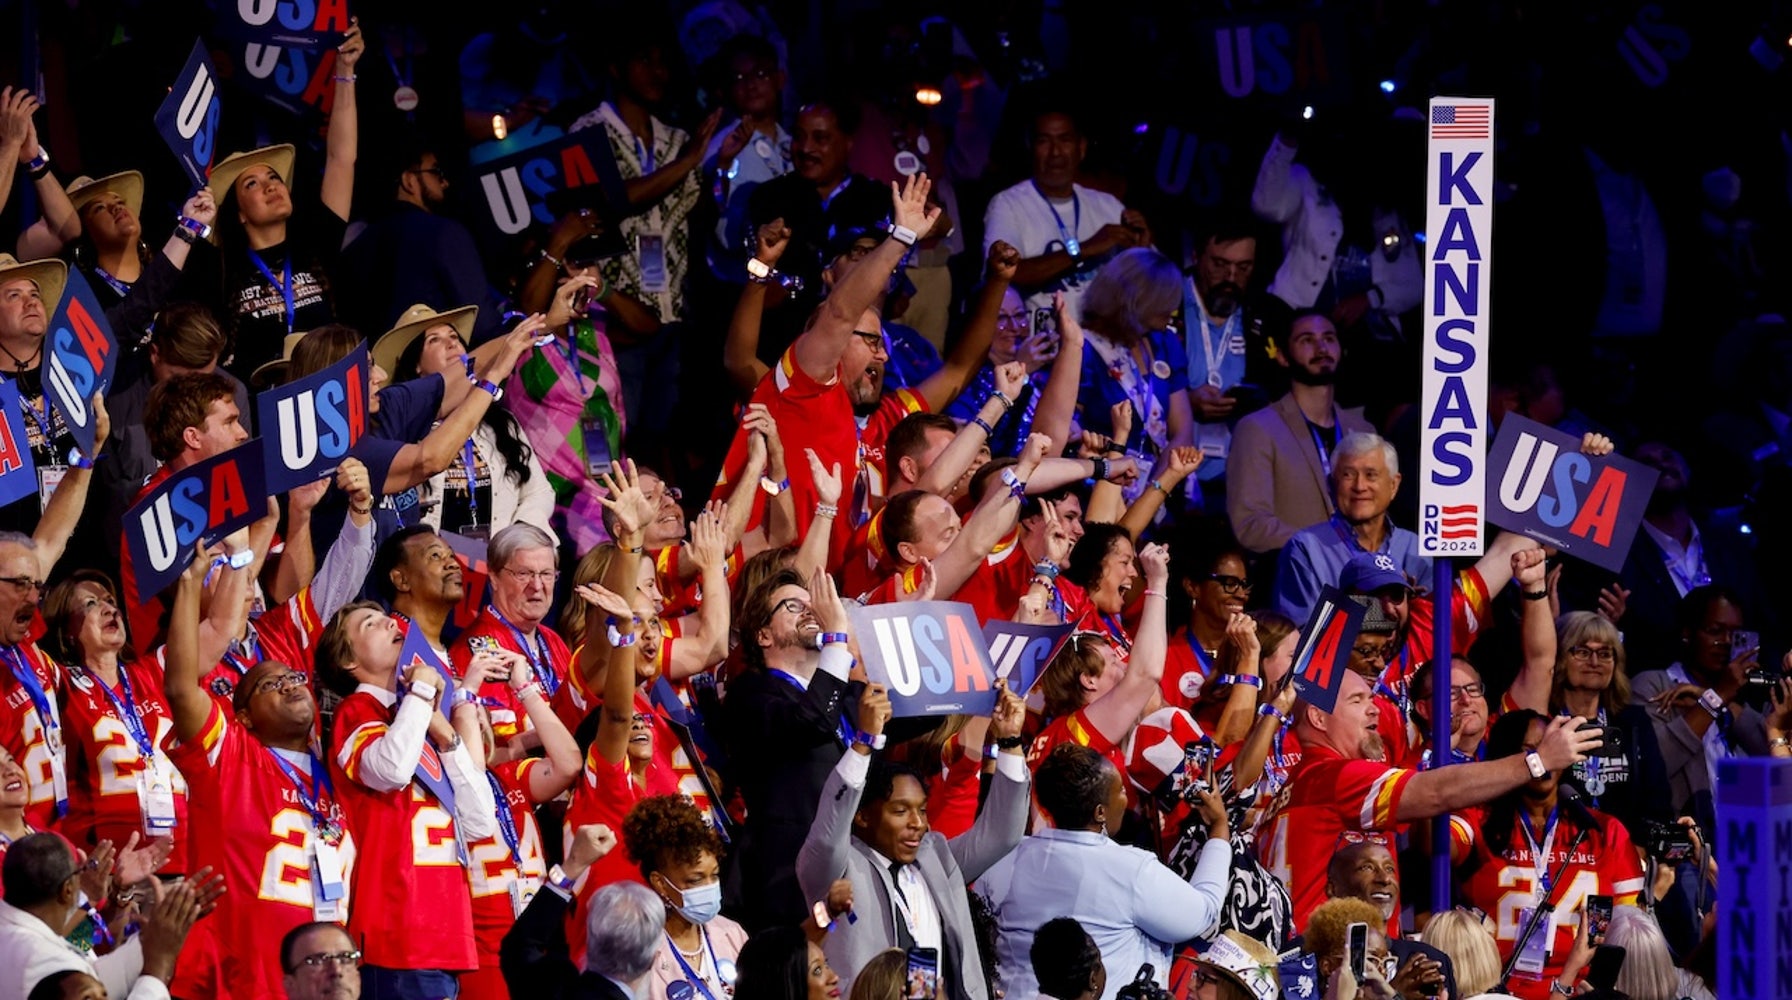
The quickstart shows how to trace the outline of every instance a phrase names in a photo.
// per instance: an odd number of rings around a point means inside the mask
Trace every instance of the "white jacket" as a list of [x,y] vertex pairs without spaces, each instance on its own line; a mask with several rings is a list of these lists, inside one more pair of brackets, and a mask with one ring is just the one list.
[[[495,434],[483,420],[476,428],[473,437],[476,447],[492,468],[492,511],[487,522],[492,534],[518,521],[525,522],[541,529],[558,542],[550,523],[554,508],[554,493],[540,464],[531,448],[528,481],[519,488],[506,473],[503,456],[498,452]],[[442,531],[440,501],[449,472],[444,472],[428,479],[420,488],[421,498],[425,506],[421,521],[436,530]]]
[[48,925],[32,914],[0,901],[0,1000],[24,1000],[39,981],[54,973],[66,970],[85,972],[100,980],[106,987],[107,995],[125,1000],[168,1000],[167,986],[157,978],[141,975],[143,960],[141,938],[133,937],[113,952],[95,959],[84,954],[52,931]]

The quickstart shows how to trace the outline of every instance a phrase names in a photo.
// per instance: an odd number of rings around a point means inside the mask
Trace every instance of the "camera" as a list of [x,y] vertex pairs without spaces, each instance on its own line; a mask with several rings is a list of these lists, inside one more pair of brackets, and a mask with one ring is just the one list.
[[1591,756],[1604,758],[1623,757],[1625,753],[1621,728],[1612,724],[1601,725],[1597,722],[1589,721],[1578,727],[1577,732],[1597,734],[1603,741],[1601,746],[1591,751]]
[[1672,865],[1692,860],[1696,853],[1689,830],[1681,825],[1650,820],[1645,823],[1645,845],[1648,853],[1659,862]]
[[1155,967],[1150,963],[1146,963],[1141,966],[1135,979],[1118,990],[1115,995],[1116,1000],[1172,1000],[1171,994],[1164,988],[1158,985],[1155,980]]

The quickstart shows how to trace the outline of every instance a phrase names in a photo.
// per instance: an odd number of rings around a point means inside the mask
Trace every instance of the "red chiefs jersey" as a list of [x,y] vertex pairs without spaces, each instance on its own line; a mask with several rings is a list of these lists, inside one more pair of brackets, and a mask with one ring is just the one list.
[[1056,719],[1034,738],[1027,756],[1028,768],[1036,770],[1057,744],[1067,742],[1089,747],[1106,756],[1124,774],[1126,770],[1125,754],[1121,746],[1112,742],[1089,722],[1084,709],[1080,709],[1073,714]]
[[[587,754],[580,780],[574,785],[572,798],[565,816],[565,843],[571,844],[576,829],[591,824],[605,824],[620,837],[624,818],[636,803],[647,797],[678,794],[679,789],[667,770],[658,766],[656,761],[649,765],[642,784],[632,778],[626,752],[623,761],[613,763],[604,758],[594,742]],[[582,969],[586,948],[586,920],[592,895],[605,885],[622,881],[644,882],[637,864],[620,845],[593,865],[577,886],[574,913],[568,924],[569,945],[575,966]]]
[[163,693],[160,657],[147,657],[119,667],[121,679],[109,698],[99,676],[79,667],[65,670],[61,701],[69,776],[69,810],[61,829],[74,844],[88,850],[102,838],[122,849],[134,832],[147,840],[138,779],[151,767],[125,718],[133,709],[173,790],[176,824],[172,831],[173,847],[163,874],[188,873],[188,784],[165,753],[175,741],[174,724]]
[[1021,546],[1019,528],[1007,533],[984,558],[958,590],[947,599],[970,604],[974,608],[980,621],[1006,621],[1015,619],[1020,599],[1031,585],[1034,564]]
[[317,827],[306,797],[342,832],[338,850],[343,867],[344,908],[354,901],[350,891],[357,847],[322,761],[291,760],[295,773],[308,782],[303,794],[272,751],[235,723],[230,712],[214,698],[205,726],[195,739],[173,746],[169,754],[188,780],[191,813],[202,818],[191,830],[189,857],[222,873],[226,890],[208,921],[216,934],[228,996],[240,1000],[285,997],[279,954],[280,941],[290,929],[315,919],[312,849]]
[[[348,925],[351,936],[362,945],[367,964],[399,969],[473,970],[479,965],[474,947],[468,873],[459,856],[453,814],[415,777],[405,789],[389,792],[375,790],[363,782],[363,760],[368,749],[385,736],[396,712],[364,689],[347,696],[336,709],[330,771],[362,852]],[[422,756],[444,766],[426,739]]]
[[[668,714],[652,703],[645,693],[637,689],[635,695],[636,711],[652,715],[654,731],[652,767],[670,774],[676,792],[689,798],[698,810],[707,812],[713,804],[697,771],[702,761],[692,761],[668,721]],[[576,732],[588,713],[601,705],[601,699],[587,689],[576,668],[552,706],[569,731]],[[668,637],[662,641],[659,669],[662,676],[676,639]],[[686,708],[690,708],[687,682],[672,682]],[[581,646],[572,653],[576,661]]]
[[1257,841],[1265,867],[1289,888],[1297,931],[1304,927],[1305,918],[1325,899],[1324,886],[1327,865],[1332,854],[1353,835],[1368,831],[1386,831],[1391,843],[1398,803],[1414,773],[1376,761],[1345,759],[1327,746],[1306,747]]
[[1213,732],[1212,724],[1200,714],[1199,709],[1203,704],[1202,694],[1208,683],[1218,675],[1217,659],[1200,645],[1191,626],[1186,626],[1169,637],[1166,647],[1165,667],[1160,684],[1165,704],[1174,707],[1182,708],[1196,714],[1204,729]]
[[[1436,604],[1433,596],[1415,596],[1409,603],[1406,638],[1400,652],[1382,673],[1382,684],[1398,692],[1421,664],[1433,657]],[[1487,619],[1491,601],[1491,595],[1482,577],[1472,567],[1459,573],[1452,594],[1452,648],[1457,655],[1465,655],[1474,642],[1481,622]]]
[[[694,565],[687,565],[690,557],[684,545],[675,543],[658,549],[651,549],[646,553],[654,562],[657,587],[666,603],[661,613],[662,619],[682,617],[695,611],[701,600],[700,569]],[[723,569],[725,575],[732,582],[746,559],[741,546],[736,545],[726,558]],[[692,574],[689,582],[680,582],[685,572]]]
[[[1514,974],[1508,986],[1516,996],[1530,1000],[1549,1000],[1551,983],[1559,976],[1576,940],[1579,913],[1590,895],[1612,895],[1615,906],[1635,905],[1646,880],[1631,838],[1620,822],[1595,810],[1587,810],[1599,823],[1600,829],[1590,829],[1570,853],[1582,828],[1563,812],[1551,837],[1548,828],[1536,831],[1538,848],[1547,855],[1544,876],[1550,883],[1549,899],[1556,906],[1548,920],[1549,928],[1534,932],[1546,935],[1548,951],[1541,979]],[[1537,904],[1539,878],[1526,817],[1515,818],[1509,845],[1500,857],[1493,856],[1477,823],[1451,823],[1453,852],[1471,852],[1471,870],[1460,892],[1497,922],[1496,934],[1503,962],[1510,958],[1523,927],[1521,913]]]
[[269,610],[253,621],[246,639],[233,645],[222,660],[203,678],[202,685],[212,696],[225,702],[228,710],[237,682],[255,665],[262,662],[280,662],[309,677],[313,671],[313,646],[324,625],[313,602],[310,588],[306,587],[282,604]]
[[501,822],[498,834],[468,844],[473,919],[479,966],[483,969],[498,969],[500,943],[514,923],[510,886],[520,879],[533,880],[531,888],[538,888],[544,882],[548,868],[533,807],[537,802],[530,793],[530,772],[545,762],[539,758],[526,758],[494,765],[488,773],[496,780],[495,797],[499,808],[508,812],[517,841],[513,849]]
[[28,785],[28,796],[24,820],[38,830],[48,829],[58,818],[54,773],[66,758],[62,748],[66,733],[61,729],[56,699],[62,684],[63,669],[31,641],[20,646],[0,648],[0,743],[25,771]]
[[[756,388],[751,402],[764,404],[776,422],[786,454],[793,457],[787,466],[800,537],[807,532],[818,498],[803,450],[812,449],[825,469],[839,464],[843,481],[840,516],[834,519],[827,566],[840,567],[853,527],[865,521],[885,497],[884,449],[889,433],[905,415],[928,410],[925,400],[910,388],[887,391],[876,411],[861,422],[853,412],[851,400],[837,372],[825,383],[814,380],[795,361],[795,346],[787,350]],[[749,434],[742,428],[734,438],[712,497],[725,500],[745,468]],[[750,527],[758,525],[764,514],[763,496],[756,496]]]
[[962,747],[962,733],[948,739],[943,751],[944,762],[940,774],[928,784],[927,813],[930,829],[950,839],[968,831],[975,822],[980,792],[982,764],[981,748],[968,754]]
[[864,594],[876,587],[890,572],[886,562],[887,554],[882,531],[882,509],[852,531],[840,573],[842,595]]
[[[488,604],[480,613],[470,628],[461,634],[448,651],[452,666],[457,676],[464,676],[475,648],[490,645],[523,655],[535,669],[536,677],[551,702],[559,693],[571,671],[571,654],[565,642],[546,624],[538,626],[533,637],[527,637],[518,629],[505,622],[495,608]],[[499,740],[507,740],[527,728],[526,713],[507,683],[499,680],[486,682],[478,692],[489,708],[494,733]]]

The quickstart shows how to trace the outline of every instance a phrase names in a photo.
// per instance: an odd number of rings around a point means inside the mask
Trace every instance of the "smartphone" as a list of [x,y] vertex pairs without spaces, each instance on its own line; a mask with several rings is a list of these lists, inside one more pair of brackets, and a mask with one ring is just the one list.
[[1614,898],[1608,895],[1593,895],[1588,897],[1585,908],[1585,917],[1589,922],[1589,942],[1596,946],[1602,944],[1613,914]]
[[1365,981],[1367,953],[1367,938],[1368,924],[1360,922],[1348,924],[1347,931],[1347,956],[1351,972],[1359,983]]
[[934,1000],[938,986],[938,957],[937,948],[909,948],[907,953],[906,1000]]
[[1739,659],[1751,652],[1757,652],[1760,647],[1760,636],[1758,632],[1746,630],[1734,630],[1731,634],[1731,660]]
[[1198,741],[1191,741],[1185,744],[1185,773],[1191,787],[1197,791],[1205,793],[1213,790],[1213,768],[1217,750],[1211,738],[1204,738]]
[[1223,395],[1236,400],[1235,416],[1261,409],[1268,405],[1267,393],[1261,386],[1249,383],[1240,383],[1226,390]]
[[1626,948],[1608,945],[1600,945],[1595,950],[1588,967],[1585,977],[1587,983],[1595,989],[1615,990],[1615,984],[1626,957]]
[[1054,310],[1047,308],[1034,309],[1032,329],[1033,334],[1049,333],[1056,337],[1058,333],[1056,316]]

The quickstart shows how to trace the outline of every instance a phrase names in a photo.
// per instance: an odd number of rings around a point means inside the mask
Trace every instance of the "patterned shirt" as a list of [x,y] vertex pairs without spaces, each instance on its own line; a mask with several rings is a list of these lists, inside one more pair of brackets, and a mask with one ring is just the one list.
[[[611,285],[657,310],[662,323],[675,322],[684,316],[684,286],[690,258],[688,217],[702,195],[700,172],[692,170],[670,191],[646,211],[626,217],[620,223],[621,232],[632,251],[606,261],[602,272]],[[573,122],[572,131],[601,125],[606,131],[615,160],[624,178],[643,178],[675,160],[689,139],[688,133],[650,117],[651,140],[644,142],[627,127],[613,105],[607,102]],[[658,234],[663,241],[664,286],[662,291],[647,292],[643,278],[643,234]]]

